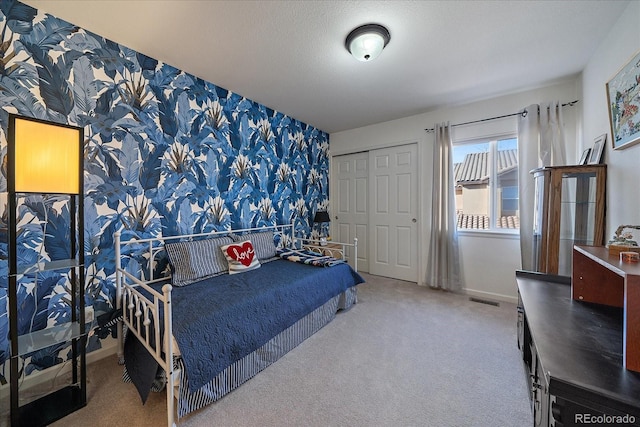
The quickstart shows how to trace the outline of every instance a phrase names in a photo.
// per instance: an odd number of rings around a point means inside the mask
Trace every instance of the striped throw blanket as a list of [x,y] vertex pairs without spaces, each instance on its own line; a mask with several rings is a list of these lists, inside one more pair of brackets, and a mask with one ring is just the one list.
[[283,259],[294,262],[321,267],[330,267],[334,265],[345,263],[344,260],[335,258],[330,256],[326,256],[309,250],[292,249],[286,248],[288,249],[277,249],[277,256]]

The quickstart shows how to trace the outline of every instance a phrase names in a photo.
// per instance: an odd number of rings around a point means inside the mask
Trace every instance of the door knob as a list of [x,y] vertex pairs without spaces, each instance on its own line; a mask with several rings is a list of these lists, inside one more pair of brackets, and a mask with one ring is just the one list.
[[412,220],[413,223],[416,223],[417,221],[416,217],[415,219],[414,217]]

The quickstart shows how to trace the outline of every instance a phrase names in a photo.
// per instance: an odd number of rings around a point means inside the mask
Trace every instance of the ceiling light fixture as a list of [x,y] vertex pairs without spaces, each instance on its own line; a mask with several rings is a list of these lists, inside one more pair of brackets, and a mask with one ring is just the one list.
[[356,28],[350,32],[346,39],[345,44],[346,49],[359,61],[368,62],[378,57],[384,48],[390,42],[390,33],[384,26],[377,24],[367,24]]

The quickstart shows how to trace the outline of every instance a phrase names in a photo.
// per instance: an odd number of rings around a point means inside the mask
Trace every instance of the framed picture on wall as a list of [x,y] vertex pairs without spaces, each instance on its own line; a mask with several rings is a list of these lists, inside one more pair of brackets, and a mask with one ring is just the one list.
[[610,124],[612,137],[612,145],[614,149],[623,149],[640,142],[640,51],[638,51],[611,79],[606,85]]
[[606,143],[606,133],[596,138],[592,147],[589,157],[588,164],[597,164],[601,163],[602,159],[603,150]]

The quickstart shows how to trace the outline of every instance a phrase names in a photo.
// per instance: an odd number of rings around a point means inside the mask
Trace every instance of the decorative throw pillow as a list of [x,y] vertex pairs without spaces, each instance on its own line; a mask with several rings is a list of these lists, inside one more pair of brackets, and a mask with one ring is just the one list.
[[255,232],[242,235],[238,235],[232,234],[231,236],[235,242],[240,242],[250,240],[252,243],[257,257],[261,262],[272,258],[276,257],[276,246],[274,242],[274,235],[273,231],[268,231],[264,232]]
[[220,237],[216,238],[194,241],[174,242],[165,244],[165,250],[172,268],[172,284],[175,286],[183,286],[227,271],[228,268],[226,260],[220,250],[220,245],[232,243],[234,241],[229,237]]
[[221,246],[220,248],[225,256],[229,266],[229,274],[235,274],[255,269],[260,267],[260,263],[256,254],[251,240],[246,240]]

